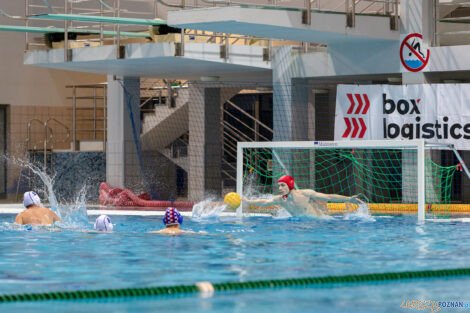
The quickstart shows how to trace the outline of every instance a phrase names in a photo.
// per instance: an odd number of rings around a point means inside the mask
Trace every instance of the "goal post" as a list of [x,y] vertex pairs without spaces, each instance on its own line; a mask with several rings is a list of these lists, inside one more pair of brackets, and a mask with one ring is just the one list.
[[[292,175],[296,181],[296,188],[306,188],[325,193],[334,193],[349,196],[360,194],[370,201],[371,213],[403,213],[416,214],[420,222],[426,219],[426,211],[433,217],[449,217],[452,181],[458,166],[463,167],[468,172],[456,150],[451,145],[431,144],[419,139],[406,141],[365,140],[361,141],[294,141],[272,142],[237,142],[237,192],[241,195],[261,196],[277,193],[277,179],[284,174]],[[442,166],[433,160],[433,152],[437,160],[440,156],[432,151],[449,150],[456,154],[461,163],[450,166]],[[331,204],[331,213],[339,213],[344,206]]]

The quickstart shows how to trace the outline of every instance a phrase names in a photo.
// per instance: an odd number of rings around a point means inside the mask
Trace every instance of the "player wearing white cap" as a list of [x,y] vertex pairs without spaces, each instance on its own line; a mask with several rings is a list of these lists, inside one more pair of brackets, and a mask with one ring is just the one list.
[[50,225],[57,221],[62,221],[52,210],[42,207],[41,201],[38,195],[33,191],[29,191],[24,193],[23,203],[26,209],[17,215],[15,219],[15,223],[20,224],[27,225]]

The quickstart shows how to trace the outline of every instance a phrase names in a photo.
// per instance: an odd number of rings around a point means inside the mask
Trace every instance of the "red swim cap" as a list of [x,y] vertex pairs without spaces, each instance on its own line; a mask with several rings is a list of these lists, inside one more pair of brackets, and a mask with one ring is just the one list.
[[295,186],[293,177],[288,175],[283,175],[285,176],[280,177],[278,181],[279,182],[281,182],[286,183],[289,189],[290,190],[294,189]]

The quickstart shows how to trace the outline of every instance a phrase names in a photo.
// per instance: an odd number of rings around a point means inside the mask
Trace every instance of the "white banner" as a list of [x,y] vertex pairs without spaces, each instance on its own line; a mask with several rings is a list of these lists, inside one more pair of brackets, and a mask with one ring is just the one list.
[[394,140],[425,139],[431,142],[454,144],[457,149],[464,150],[470,150],[470,84],[428,84],[426,85],[338,85],[336,103],[335,130],[335,140]]

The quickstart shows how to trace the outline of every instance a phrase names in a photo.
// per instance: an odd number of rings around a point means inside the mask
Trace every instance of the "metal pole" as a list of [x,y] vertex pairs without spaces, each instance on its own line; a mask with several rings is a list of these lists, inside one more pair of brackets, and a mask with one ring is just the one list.
[[352,27],[355,27],[355,10],[356,0],[352,0]]
[[93,121],[93,139],[96,140],[96,120],[97,116],[96,107],[96,87],[93,87]]
[[103,114],[104,118],[103,123],[103,151],[106,152],[106,143],[107,125],[107,87],[105,84],[103,92]]
[[259,98],[260,98],[258,94],[256,101],[255,102],[255,123],[254,127],[255,131],[255,141],[259,141],[259,123],[258,123],[260,116],[259,108],[260,104]]
[[399,0],[395,0],[394,3],[394,12],[395,10],[394,15],[395,13],[394,18],[397,31],[399,28],[399,11],[398,13],[399,7]]
[[[66,19],[64,22],[64,61],[67,62],[68,60],[68,22]],[[68,0],[64,0],[64,13],[67,14],[68,14]]]
[[[44,147],[43,154],[43,170],[45,175],[47,175],[47,138],[47,122],[48,122],[47,120],[44,124],[44,134],[43,149]],[[46,188],[45,185],[44,188]]]
[[184,56],[185,44],[185,38],[184,40],[185,34],[185,29],[182,28],[181,31],[181,56]]
[[306,24],[309,25],[311,24],[311,0],[306,0]]
[[[117,52],[117,58],[120,58],[120,24],[117,24],[117,46],[116,44]],[[117,16],[120,17],[120,0],[117,0]]]
[[[103,23],[100,23],[100,46],[103,46],[104,44],[104,37],[103,35],[104,27]],[[103,16],[103,6],[100,1],[100,16]]]
[[432,46],[438,46],[438,31],[439,13],[439,3],[437,0],[433,0],[433,4],[432,2],[433,8],[433,16],[434,20],[433,25],[433,37]]
[[72,134],[72,151],[76,152],[76,86],[73,86],[73,92],[72,99],[73,97],[72,114],[72,129],[73,127]]
[[[29,46],[29,36],[28,32],[25,32],[25,50],[28,50]],[[25,0],[25,17],[28,17],[29,15],[29,0]],[[25,21],[25,26],[28,27],[29,25],[29,19],[26,18]]]
[[226,32],[225,37],[225,59],[228,59],[229,57],[229,36]]
[[418,199],[418,222],[424,222],[425,218],[425,158],[424,153],[425,155],[424,141],[418,142],[417,157],[417,177]]

